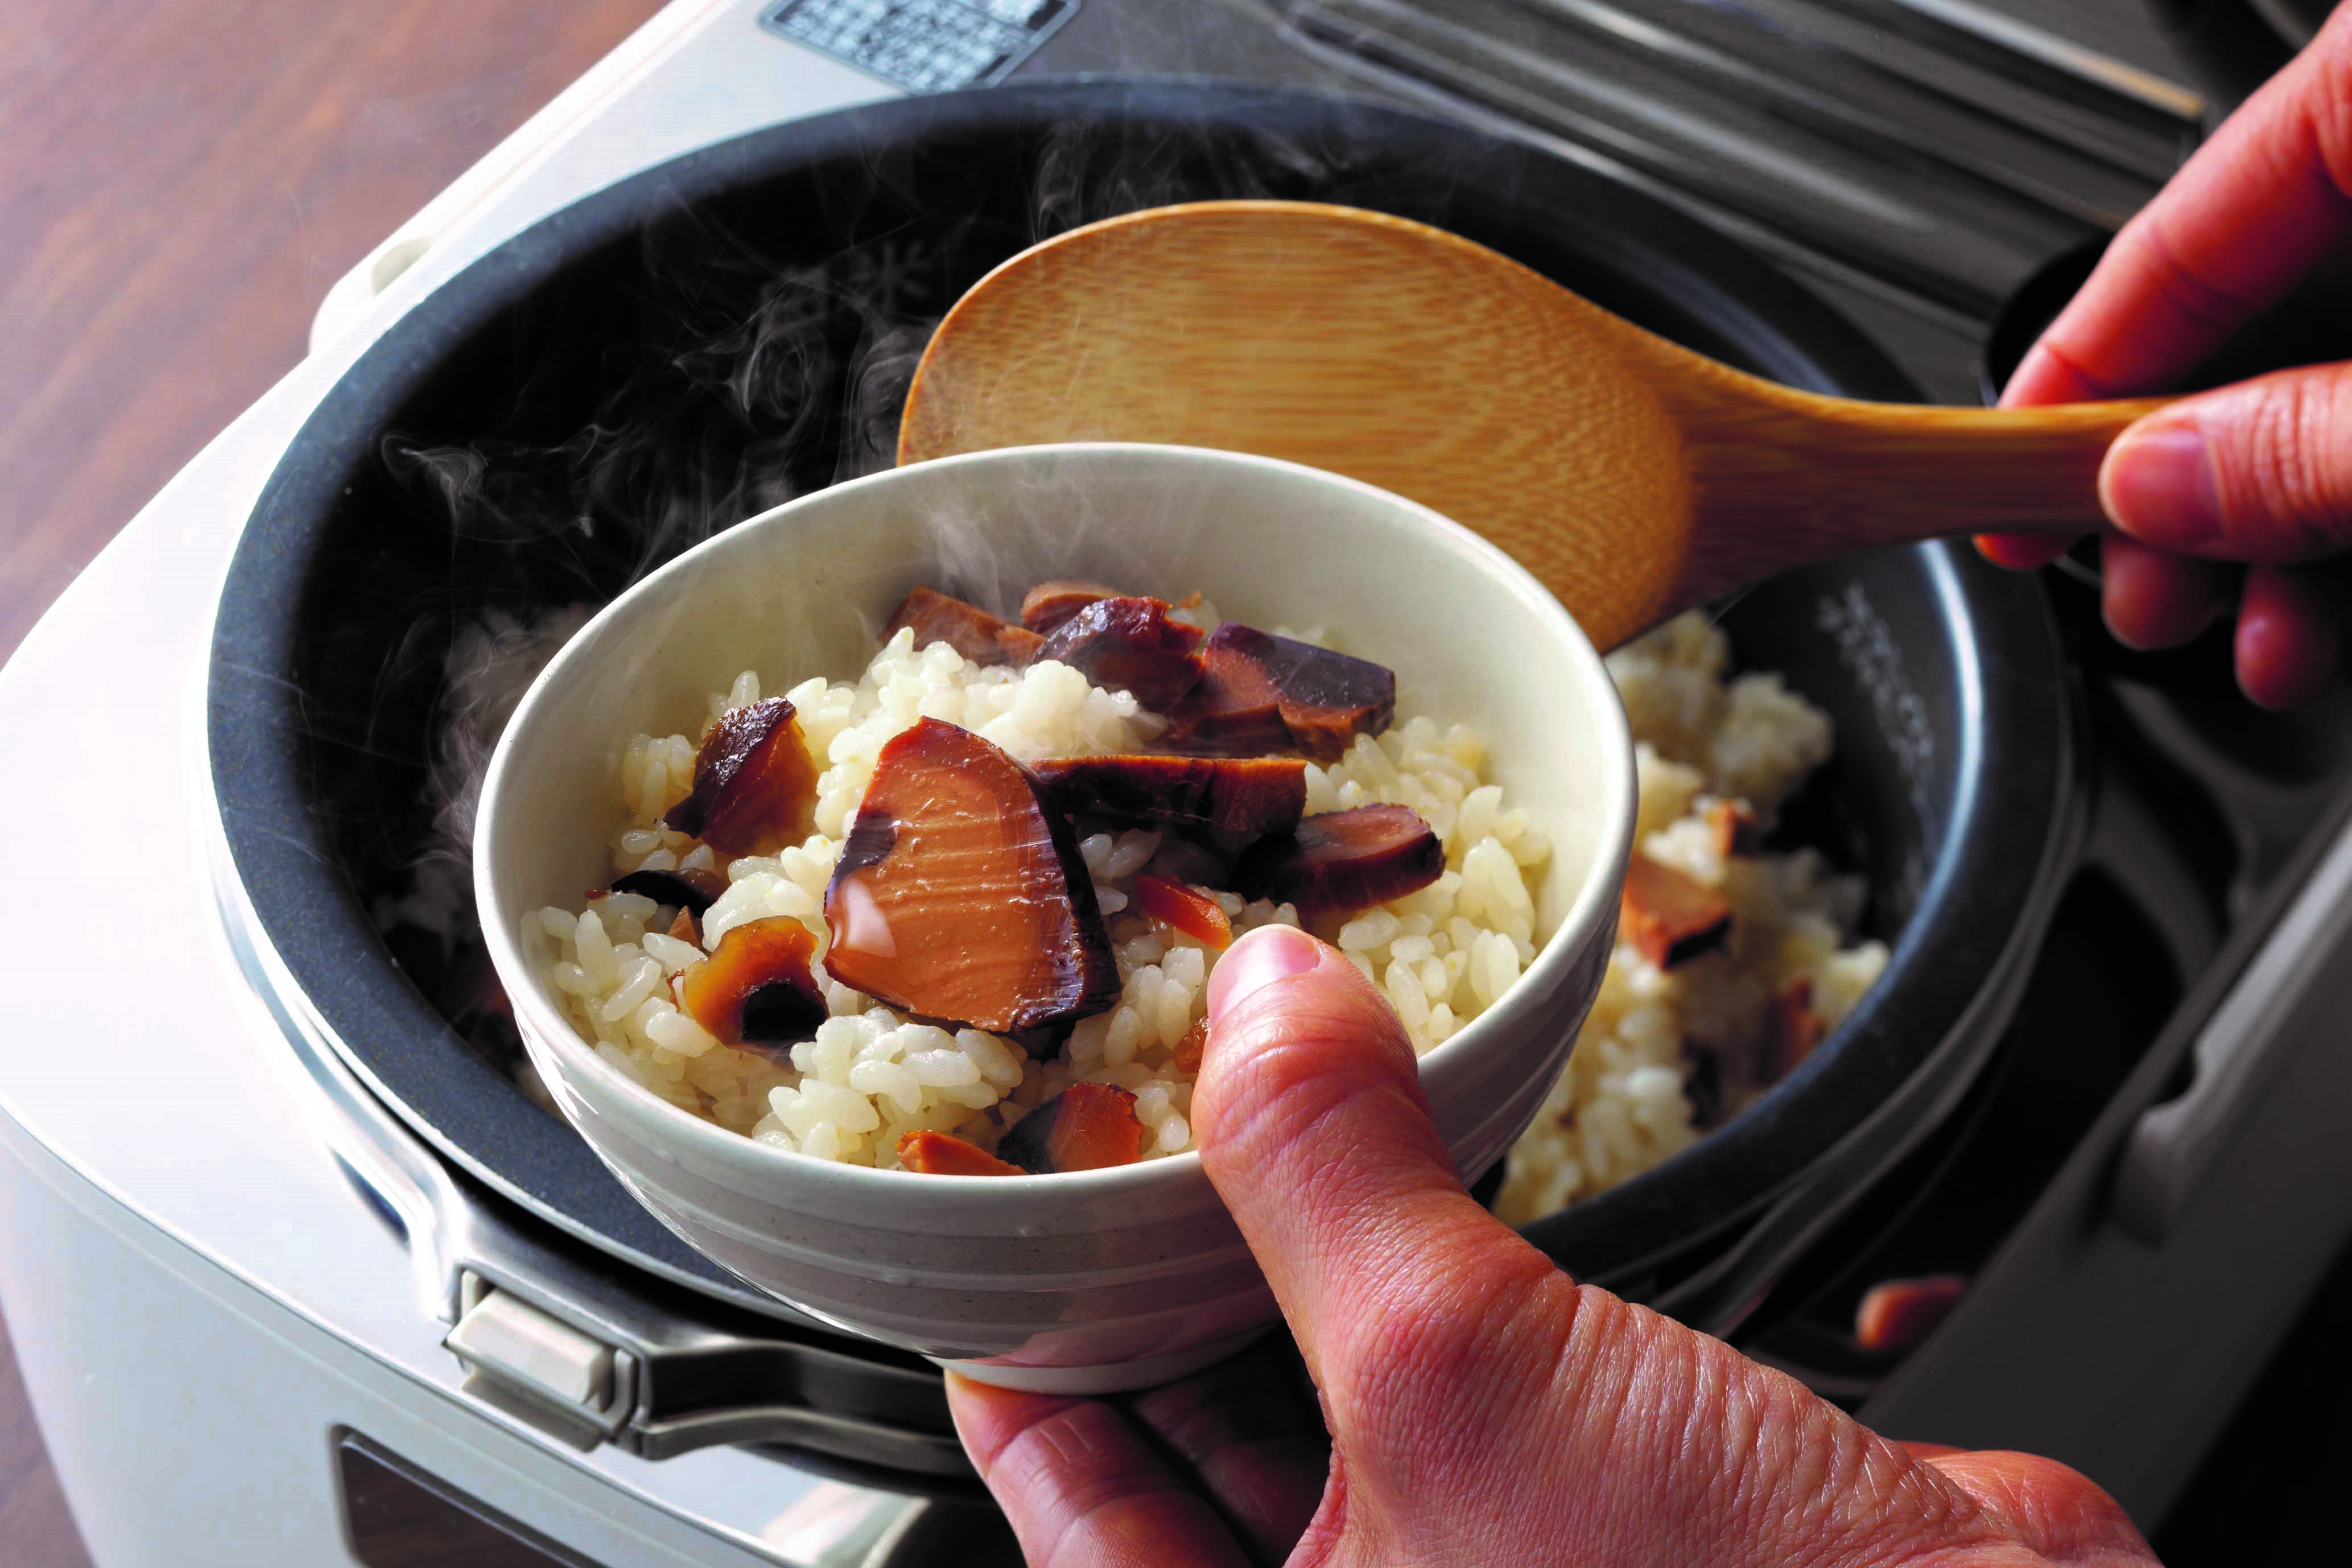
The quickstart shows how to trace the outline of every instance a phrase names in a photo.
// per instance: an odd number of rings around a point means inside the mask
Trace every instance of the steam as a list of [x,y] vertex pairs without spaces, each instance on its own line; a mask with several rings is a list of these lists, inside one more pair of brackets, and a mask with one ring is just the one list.
[[1361,156],[1344,147],[1320,147],[1260,129],[1223,142],[1194,134],[1129,132],[1122,135],[1074,128],[1052,138],[1043,150],[1034,172],[1032,242],[1126,213],[1193,200],[1302,198],[1343,201],[1348,165]]
[[410,924],[452,944],[472,934],[470,886],[473,830],[484,777],[495,744],[528,688],[556,653],[593,615],[593,605],[573,604],[547,610],[526,621],[496,608],[459,629],[449,647],[442,670],[446,688],[425,792],[435,809],[431,830],[410,890],[401,898],[382,900],[373,914],[380,929]]
[[[612,384],[567,433],[530,432],[454,443],[396,431],[380,442],[382,471],[415,524],[448,538],[446,574],[415,609],[376,679],[378,713],[393,709],[390,694],[423,687],[437,691],[425,727],[424,840],[382,843],[376,858],[406,868],[373,906],[379,929],[428,938],[454,973],[477,942],[469,868],[473,818],[488,755],[528,683],[598,605],[667,561],[723,529],[819,487],[890,467],[905,392],[939,318],[984,269],[1025,243],[1129,210],[1205,197],[1351,198],[1361,158],[1340,139],[1328,147],[1231,127],[1184,132],[1114,123],[1063,128],[1031,144],[1024,223],[1007,228],[1003,213],[944,213],[888,159],[873,161],[868,198],[903,206],[910,216],[814,264],[785,265],[704,207],[675,207],[647,226],[627,289],[629,319],[580,323],[589,349],[531,369],[510,395],[519,411],[581,396],[566,377]],[[946,518],[938,522],[938,563],[953,584],[999,602],[1034,576]],[[1026,542],[1021,551],[1103,559],[1117,529],[1150,525],[1150,519],[1076,519],[1061,515],[1058,539]],[[369,717],[362,753],[416,755]],[[856,204],[816,221],[868,227]]]
[[[396,433],[385,437],[380,452],[386,471],[440,520],[453,536],[512,558],[524,595],[551,574],[577,578],[580,589],[604,599],[725,527],[780,505],[808,489],[812,453],[830,446],[834,456],[819,484],[890,466],[898,408],[937,316],[907,314],[915,274],[938,266],[912,244],[896,243],[773,275],[759,290],[748,314],[677,349],[658,366],[625,381],[573,436],[551,447],[488,439],[461,446],[430,446]],[[502,598],[495,583],[472,585]]]
[[[452,585],[452,598],[476,604],[420,620],[388,660],[379,689],[398,687],[420,660],[439,661],[425,788],[431,826],[415,855],[409,887],[375,903],[379,930],[405,924],[437,937],[446,953],[475,936],[469,869],[473,823],[488,761],[508,720],[535,676],[606,598],[719,531],[803,494],[815,449],[831,447],[824,481],[887,468],[895,449],[897,412],[936,318],[911,313],[921,296],[913,279],[937,261],[914,242],[894,241],[816,267],[779,270],[758,289],[749,311],[707,336],[689,339],[650,374],[618,388],[590,422],[551,447],[497,440],[431,446],[395,432],[379,447],[384,471],[467,552],[475,580]],[[659,410],[645,412],[646,379],[676,387]],[[728,268],[753,264],[705,231]]]

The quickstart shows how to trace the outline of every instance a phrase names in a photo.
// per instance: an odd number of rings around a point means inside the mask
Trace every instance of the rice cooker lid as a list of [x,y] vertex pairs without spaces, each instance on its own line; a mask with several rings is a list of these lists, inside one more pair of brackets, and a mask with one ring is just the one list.
[[[458,347],[583,257],[627,241],[657,216],[817,169],[882,169],[947,205],[956,161],[1031,153],[1070,126],[1102,127],[1136,145],[1241,128],[1310,166],[1319,147],[1346,147],[1351,167],[1377,166],[1379,179],[1351,179],[1328,197],[1435,221],[1505,252],[1668,336],[1768,376],[1812,390],[1886,400],[1915,395],[1899,370],[1848,322],[1731,241],[1639,191],[1526,146],[1397,110],[1286,90],[1112,79],[1034,83],[879,103],[780,125],[683,156],[588,196],[488,253],[394,322],[323,399],[295,438],[255,509],[233,559],[215,628],[207,711],[214,783],[232,858],[269,940],[353,1067],[420,1135],[498,1193],[626,1262],[767,1312],[779,1309],[711,1264],[649,1216],[573,1133],[470,1052],[395,964],[309,805],[309,739],[296,614],[338,499],[400,407]],[[2021,707],[2024,731],[1995,791],[1978,790],[1975,807],[2046,818],[2053,810],[2065,724],[2054,654],[2025,637],[1987,687],[1972,667],[1964,703],[1970,726]],[[1932,613],[2046,625],[2037,591],[2024,580],[1952,573],[1945,546],[1906,553],[1941,560]],[[1603,1254],[1654,1242],[1656,1226],[1688,1223],[1692,1204],[1654,1184],[1593,1215],[1589,1244]],[[1740,1187],[1743,1160],[1815,1134],[1783,1113],[1705,1155],[1706,1203]],[[1985,888],[1960,914],[1998,923],[2013,917],[2021,889]],[[1245,185],[1146,193],[1132,205],[1255,192]],[[1862,1092],[1902,1066],[1881,1038],[1868,1047],[1881,1064],[1855,1079]],[[1936,879],[1942,889],[1964,835],[1956,821]]]

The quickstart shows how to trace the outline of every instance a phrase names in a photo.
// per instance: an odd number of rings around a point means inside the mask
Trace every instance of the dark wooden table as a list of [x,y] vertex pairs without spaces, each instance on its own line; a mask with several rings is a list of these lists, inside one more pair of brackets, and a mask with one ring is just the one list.
[[[309,317],[330,283],[451,179],[658,8],[656,0],[9,0],[0,7],[0,657],[15,647],[47,604],[179,467],[303,355]],[[48,1464],[5,1341],[0,1339],[0,1563],[14,1568],[79,1568],[88,1561]]]

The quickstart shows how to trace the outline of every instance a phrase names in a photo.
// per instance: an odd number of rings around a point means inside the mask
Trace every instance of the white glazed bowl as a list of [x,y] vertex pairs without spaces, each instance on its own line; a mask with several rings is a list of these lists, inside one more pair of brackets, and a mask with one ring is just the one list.
[[1352,479],[1272,459],[1204,449],[1096,444],[999,449],[887,471],[791,501],[691,551],[617,598],[555,658],[520,703],[491,761],[478,817],[475,873],[484,931],[532,1061],[569,1120],[642,1203],[714,1261],[816,1318],[1003,1383],[1076,1393],[1147,1385],[1209,1363],[1247,1342],[1276,1316],[1268,1289],[1193,1153],[1097,1172],[989,1180],[874,1171],[782,1152],[691,1116],[648,1093],[583,1044],[517,943],[522,915],[608,881],[619,753],[631,735],[694,730],[710,692],[751,668],[770,690],[819,673],[839,679],[863,668],[891,606],[919,583],[1003,605],[1046,576],[1089,577],[1168,596],[1200,589],[1225,617],[1262,626],[1315,625],[1398,673],[1398,713],[1469,721],[1488,739],[1493,778],[1549,832],[1556,847],[1537,889],[1540,952],[1504,1000],[1423,1058],[1422,1077],[1442,1133],[1465,1179],[1490,1168],[1533,1117],[1560,1068],[1604,973],[1634,817],[1633,773],[1626,720],[1599,657],[1555,598],[1500,551],[1422,506]]

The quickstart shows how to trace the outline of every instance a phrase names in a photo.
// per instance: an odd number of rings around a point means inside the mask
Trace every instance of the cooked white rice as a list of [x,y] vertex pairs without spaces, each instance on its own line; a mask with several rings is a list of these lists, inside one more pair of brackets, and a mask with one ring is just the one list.
[[[848,1163],[894,1168],[898,1138],[918,1128],[950,1131],[992,1152],[1006,1128],[1074,1080],[1102,1081],[1132,1090],[1153,1158],[1192,1149],[1192,1075],[1172,1066],[1173,1048],[1204,1012],[1207,979],[1219,952],[1125,910],[1137,875],[1154,868],[1160,836],[1139,829],[1082,842],[1125,986],[1116,1008],[1079,1023],[1055,1060],[1033,1061],[1013,1043],[972,1028],[954,1032],[910,1020],[817,972],[832,1017],[780,1068],[754,1053],[725,1048],[676,1005],[668,982],[703,952],[648,927],[656,907],[642,896],[610,894],[584,912],[549,908],[524,918],[521,939],[550,976],[574,1024],[606,1059],[676,1105],[778,1148]],[[618,765],[617,794],[627,818],[612,840],[613,873],[683,868],[723,870],[731,884],[702,920],[704,948],[748,921],[788,915],[826,944],[822,898],[882,745],[925,716],[969,728],[1022,761],[1142,751],[1163,725],[1129,695],[1093,688],[1080,672],[1049,660],[1021,670],[971,665],[943,643],[918,649],[903,629],[852,683],[814,678],[786,690],[813,756],[822,760],[814,836],[776,855],[719,862],[710,847],[658,825],[691,785],[698,740],[686,734],[635,737]],[[1486,746],[1472,730],[1420,717],[1364,738],[1330,768],[1307,765],[1309,815],[1382,801],[1413,808],[1443,839],[1448,868],[1433,886],[1349,919],[1335,934],[1341,948],[1392,1000],[1418,1051],[1433,1048],[1496,1000],[1532,957],[1539,939],[1525,871],[1549,857],[1547,837],[1485,780]],[[1238,932],[1270,922],[1297,924],[1296,911],[1205,888],[1216,897]],[[750,670],[710,701],[708,719],[760,700],[761,679]]]
[[[1769,672],[1725,679],[1730,651],[1722,634],[1696,613],[1685,614],[1609,657],[1608,664],[1633,722],[1639,786],[1636,850],[1723,894],[1734,911],[1727,949],[1664,972],[1621,942],[1567,1067],[1536,1121],[1512,1150],[1496,1212],[1515,1225],[1547,1215],[1649,1169],[1699,1138],[1685,1088],[1685,1040],[1736,1058],[1754,1048],[1773,998],[1795,982],[1810,983],[1811,1010],[1833,1028],[1877,979],[1889,956],[1883,942],[1852,940],[1864,889],[1858,879],[1831,875],[1814,852],[1726,858],[1706,814],[1718,800],[1742,801],[1767,826],[1780,802],[1832,749],[1830,720]],[[1765,1086],[1726,1082],[1727,1109],[1734,1111]]]

